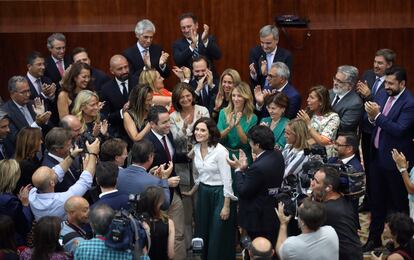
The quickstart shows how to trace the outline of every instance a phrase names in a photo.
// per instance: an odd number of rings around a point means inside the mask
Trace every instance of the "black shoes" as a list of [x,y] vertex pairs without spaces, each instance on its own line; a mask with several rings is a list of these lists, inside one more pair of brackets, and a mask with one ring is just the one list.
[[382,243],[380,242],[376,242],[373,240],[367,240],[367,241],[364,246],[363,244],[362,251],[365,252],[370,252],[374,250],[375,248],[382,247]]

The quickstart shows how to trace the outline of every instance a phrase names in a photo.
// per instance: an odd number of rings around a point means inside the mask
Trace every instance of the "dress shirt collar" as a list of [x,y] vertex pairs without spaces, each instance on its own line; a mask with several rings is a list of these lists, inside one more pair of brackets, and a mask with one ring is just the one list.
[[288,82],[287,80],[286,82],[281,88],[277,89],[276,90],[276,91],[281,92],[282,92],[285,87],[287,86]]
[[139,51],[142,55],[144,51],[147,50],[149,51],[149,47],[147,48],[142,47],[138,41],[137,42],[137,46],[139,50]]
[[165,136],[166,138],[167,140],[168,138],[168,136],[167,135],[161,135],[157,133],[157,132],[152,129],[151,130],[158,139],[159,140],[162,142],[162,138]]
[[64,158],[59,157],[49,152],[48,155],[59,162],[60,164],[63,160],[64,162]]
[[36,85],[36,81],[39,80],[40,80],[40,78],[36,78],[33,76],[28,72],[27,71],[27,76],[28,78],[35,87]]
[[[187,38],[185,38],[188,43],[191,44],[192,42],[192,40]],[[196,43],[198,44],[199,36],[197,33],[196,39]]]
[[128,82],[128,80],[122,81],[121,81],[117,78],[115,77],[116,82],[122,94],[123,92],[123,86],[120,84],[124,82],[127,89],[127,91],[129,91]]
[[277,45],[274,50],[272,52],[268,53],[266,53],[267,56],[271,56],[274,57],[274,54],[275,56],[277,49]]
[[404,88],[398,95],[394,96],[394,100],[392,104],[394,104],[402,94],[405,90],[406,89],[404,86]]
[[18,104],[18,103],[13,100],[14,104],[17,106],[19,110],[27,108],[27,105],[22,106]]
[[354,154],[350,156],[342,159],[338,158],[340,160],[345,164],[348,164],[350,160],[352,160],[355,156],[355,154]]
[[339,101],[340,100],[349,93],[352,89],[351,89],[346,92],[340,95],[338,94],[335,95],[335,97],[338,96],[339,97]]
[[101,192],[103,193],[99,194],[99,198],[102,198],[104,195],[111,194],[119,191],[116,189],[113,190],[105,192]]

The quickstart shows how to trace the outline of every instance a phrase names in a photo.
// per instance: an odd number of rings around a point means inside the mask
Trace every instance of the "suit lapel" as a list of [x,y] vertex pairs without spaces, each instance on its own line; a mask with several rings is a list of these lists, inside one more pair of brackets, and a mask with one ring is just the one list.
[[12,100],[10,100],[10,105],[12,109],[11,110],[11,117],[15,119],[17,127],[20,128],[27,126],[28,126],[28,124],[24,116],[20,110]]

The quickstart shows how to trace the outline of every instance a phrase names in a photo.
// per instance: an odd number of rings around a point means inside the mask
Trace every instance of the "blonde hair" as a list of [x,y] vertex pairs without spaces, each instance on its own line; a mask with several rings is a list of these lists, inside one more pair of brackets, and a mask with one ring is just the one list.
[[0,161],[0,193],[12,193],[16,187],[16,185],[19,179],[20,179],[21,173],[19,164],[16,160],[12,159],[5,159]]
[[225,114],[227,115],[234,111],[234,105],[232,100],[231,99],[233,93],[236,89],[239,91],[245,102],[244,107],[242,112],[246,117],[248,121],[252,118],[253,112],[254,111],[253,98],[250,88],[250,86],[246,83],[242,81],[231,90],[230,95],[230,100],[228,105],[224,110]]
[[153,91],[156,91],[154,84],[157,78],[157,71],[154,69],[151,69],[147,70],[143,70],[140,75],[139,78],[139,84],[149,84]]
[[296,118],[287,123],[287,124],[291,129],[295,136],[296,136],[294,144],[292,144],[293,148],[295,148],[299,150],[302,150],[306,148],[309,148],[308,139],[310,138],[310,134],[306,124],[302,119]]
[[[78,94],[75,100],[73,110],[72,108],[71,114],[76,116],[80,121],[82,125],[82,130],[85,131],[87,127],[86,128],[86,123],[83,115],[83,111],[84,107],[88,104],[92,97],[95,97],[99,103],[99,97],[95,92],[88,90],[83,90],[78,93]],[[94,121],[99,121],[100,119],[100,114],[98,111],[96,118],[94,118]]]
[[233,86],[238,86],[236,85],[240,84],[241,80],[240,74],[235,70],[231,68],[227,68],[229,69],[224,70],[220,77],[219,84],[218,92],[224,96],[225,95],[224,92],[223,88],[222,83],[224,76],[229,76],[232,78],[233,82]]

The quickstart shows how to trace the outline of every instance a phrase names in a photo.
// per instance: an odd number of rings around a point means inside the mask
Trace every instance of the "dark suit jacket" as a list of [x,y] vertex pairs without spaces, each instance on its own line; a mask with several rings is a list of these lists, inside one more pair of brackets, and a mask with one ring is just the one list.
[[[211,114],[214,108],[215,102],[215,98],[217,94],[219,85],[219,81],[217,79],[213,79],[214,88],[210,89],[209,88],[208,96],[203,99],[201,92],[197,97],[197,101],[196,99],[197,104],[205,107],[209,110],[210,114]],[[189,83],[193,90],[195,90],[197,87],[197,82],[195,79],[191,79]]]
[[[358,126],[362,117],[364,109],[363,106],[363,101],[357,93],[353,89],[344,96],[333,106],[333,110],[339,115],[340,121],[339,132],[347,132],[356,134],[357,132]],[[329,91],[330,97],[330,103],[332,104],[336,95],[332,90]]]
[[236,172],[236,183],[239,194],[239,225],[248,231],[253,232],[266,232],[274,230],[277,230],[277,216],[274,210],[276,202],[272,197],[268,195],[269,189],[280,187],[283,179],[285,163],[282,154],[278,151],[266,151],[253,162],[245,172]]
[[[192,68],[192,62],[193,58],[192,57],[193,53],[190,49],[189,44],[186,38],[181,38],[173,43],[173,55],[174,63],[179,67],[186,66],[184,67]],[[208,36],[208,42],[207,49],[204,45],[201,40],[201,35],[199,35],[198,48],[199,54],[206,57],[209,61],[211,70],[213,73],[214,78],[218,78],[218,75],[215,69],[214,65],[213,60],[217,60],[221,58],[222,54],[220,49],[217,44],[213,35]]]
[[[153,162],[150,168],[166,163],[166,165],[169,161],[168,159],[163,145],[157,137],[151,130],[143,137],[151,141],[154,145],[154,157]],[[171,131],[167,136],[174,149],[174,155],[172,159],[173,163],[188,163],[189,161],[187,154],[181,153],[177,153],[175,146],[175,145]],[[180,191],[179,186],[175,187],[177,188],[170,188],[171,200],[172,200],[174,192],[174,189],[181,195]],[[170,176],[177,176],[175,172],[175,168]]]
[[[290,119],[296,118],[298,112],[301,106],[301,97],[299,93],[296,89],[292,84],[289,83],[283,88],[282,93],[283,93],[287,95],[289,103],[287,108],[285,112],[285,116]],[[260,112],[259,110],[257,116],[260,118],[268,117],[269,115],[266,106],[263,105],[263,106]]]
[[131,165],[128,167],[120,170],[117,181],[117,189],[121,192],[127,194],[139,194],[143,192],[147,187],[152,186],[158,186],[163,188],[165,198],[164,203],[162,209],[167,210],[170,204],[170,193],[168,185],[168,181],[165,179],[161,179],[150,174],[142,168],[134,165]]
[[14,157],[15,151],[15,145],[12,137],[10,133],[6,138],[2,139],[1,141],[3,144],[3,149],[4,157],[0,152],[0,160],[6,159],[10,159]]
[[[358,160],[357,156],[354,156],[347,164],[352,166],[357,172],[364,172],[361,162]],[[328,159],[328,163],[336,163],[338,161],[338,157],[332,157]]]
[[100,70],[95,68],[92,68],[91,71],[91,78],[93,79],[93,83],[94,89],[98,94],[100,94],[102,86],[107,82],[111,81],[111,77],[107,75],[107,74]]
[[[127,59],[129,63],[130,74],[139,76],[145,65],[141,54],[136,43],[134,45],[124,51],[123,54]],[[170,69],[166,63],[166,69],[162,70],[159,65],[159,60],[161,56],[163,50],[161,46],[153,44],[149,47],[149,51],[151,66],[159,72],[162,77],[167,78],[170,73]]]
[[[74,185],[79,178],[81,173],[80,172],[79,168],[76,167],[74,163],[70,166],[70,173],[69,171],[65,173],[63,180],[55,186],[55,192],[64,192],[68,190],[72,185]],[[58,164],[60,163],[55,159],[50,156],[46,150],[44,156],[42,163],[42,166],[46,166],[50,168],[52,168]]]
[[[406,155],[407,161],[414,162],[414,151],[412,143],[412,139],[414,138],[414,98],[411,92],[406,88],[399,98],[395,102],[391,108],[387,116],[381,113],[376,119],[371,141],[373,148],[374,146],[374,140],[379,126],[381,130],[379,138],[379,145],[377,155],[382,159],[378,160],[378,168],[383,168],[388,171],[396,171],[396,166],[391,156],[391,150],[394,148]],[[388,98],[388,96],[383,96],[378,101],[379,106],[383,109]]]
[[128,203],[128,194],[120,192],[121,191],[115,191],[117,192],[110,193],[103,196],[97,201],[92,205],[92,208],[100,204],[105,204],[109,206],[114,210],[120,210],[122,209],[129,210],[130,207]]
[[[54,60],[53,60],[52,56],[49,56],[45,58],[45,63],[46,67],[45,71],[44,76],[47,77],[52,80],[52,82],[56,84],[56,86],[60,86],[60,84],[59,83],[62,78]],[[63,69],[67,69],[68,67],[72,62],[71,58],[69,56],[65,56],[64,58],[64,62],[65,68]]]
[[[373,129],[373,125],[369,123],[366,111],[364,109],[363,113],[360,127],[362,132],[367,133],[372,133]],[[370,90],[372,90],[372,88],[376,79],[376,76],[373,70],[368,70],[363,73],[361,80],[366,81]],[[372,101],[376,102],[381,96],[385,96],[387,95],[384,88],[384,81],[379,87],[374,97],[371,95],[366,98],[363,99],[364,102],[368,101]]]
[[[266,60],[266,54],[261,47],[261,46],[258,45],[250,50],[249,57],[249,65],[253,63],[255,64],[256,72],[257,72],[257,76],[256,80],[250,78],[253,87],[257,85],[261,85],[263,87],[265,83],[266,78],[267,77],[261,74],[260,67],[261,61]],[[292,73],[292,65],[293,61],[291,53],[289,51],[278,46],[276,52],[274,56],[273,63],[276,62],[281,62],[285,63],[288,67],[291,73]]]
[[[128,137],[123,126],[123,119],[121,118],[120,111],[123,108],[124,104],[128,102],[128,99],[124,98],[121,92],[115,79],[111,80],[102,86],[100,100],[105,102],[104,106],[101,111],[103,119],[107,119],[111,125],[109,130],[111,136],[121,138],[128,141]],[[128,81],[128,86],[129,94],[132,90],[137,85],[137,81],[136,77],[131,76]]]
[[[25,76],[29,84],[30,90],[31,95],[30,96],[31,101],[35,98],[40,97],[44,102],[46,111],[48,111],[52,112],[52,113],[50,120],[54,124],[52,125],[57,126],[59,123],[59,118],[57,106],[57,99],[58,91],[56,88],[55,97],[53,100],[51,100],[38,93],[35,87],[30,80],[27,76],[28,75]],[[43,76],[42,78],[41,76],[41,83],[52,84],[53,82],[48,78]]]

